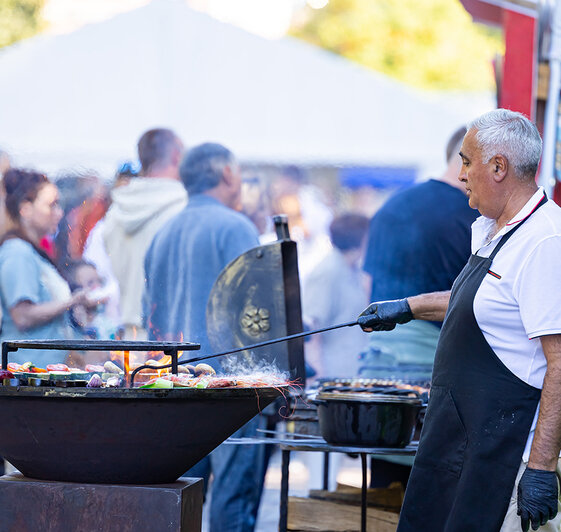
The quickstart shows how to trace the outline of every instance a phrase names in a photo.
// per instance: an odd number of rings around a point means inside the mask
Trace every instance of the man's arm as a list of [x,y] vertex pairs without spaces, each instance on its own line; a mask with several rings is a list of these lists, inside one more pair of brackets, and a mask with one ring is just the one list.
[[555,471],[561,446],[561,335],[548,335],[540,338],[547,363],[547,368],[544,380],[537,425],[529,459],[528,467],[543,470]]
[[531,450],[528,466],[522,476],[518,485],[518,514],[521,518],[521,529],[526,532],[531,524],[534,530],[556,516],[558,505],[558,483],[555,471],[561,447],[561,395],[559,391],[561,384],[561,335],[548,335],[540,338],[547,362],[547,366],[541,398],[537,425]]
[[443,321],[447,310],[450,298],[450,291],[444,291],[440,292],[435,292],[409,297],[408,300],[414,319],[429,321]]
[[447,310],[450,297],[450,291],[434,292],[410,297],[406,299],[376,302],[370,304],[358,317],[358,322],[364,331],[371,332],[374,330],[392,330],[396,324],[403,324],[415,319],[430,321],[443,321]]

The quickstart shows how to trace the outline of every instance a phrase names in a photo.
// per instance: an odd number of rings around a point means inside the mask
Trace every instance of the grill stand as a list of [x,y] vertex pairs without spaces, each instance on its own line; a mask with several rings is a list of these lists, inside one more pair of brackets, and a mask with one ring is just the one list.
[[42,530],[71,530],[75,532],[144,532],[165,530],[171,532],[196,532],[201,530],[203,498],[203,480],[194,478],[183,479],[170,484],[150,485],[106,485],[44,481],[27,478],[18,473],[0,477],[0,507],[2,511],[2,529],[23,532]]

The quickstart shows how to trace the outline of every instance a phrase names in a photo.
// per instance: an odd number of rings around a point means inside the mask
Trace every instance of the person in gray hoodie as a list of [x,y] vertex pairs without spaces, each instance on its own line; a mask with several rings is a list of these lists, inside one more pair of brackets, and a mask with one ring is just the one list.
[[146,330],[142,327],[141,312],[141,299],[144,286],[144,260],[146,252],[155,234],[166,222],[181,211],[187,203],[187,193],[180,180],[178,170],[184,149],[182,142],[174,132],[168,129],[159,128],[146,131],[138,140],[138,154],[142,169],[139,176],[132,179],[126,185],[115,188],[111,194],[112,204],[101,223],[102,240],[114,275],[119,285],[121,320],[124,327],[124,339],[146,340]]

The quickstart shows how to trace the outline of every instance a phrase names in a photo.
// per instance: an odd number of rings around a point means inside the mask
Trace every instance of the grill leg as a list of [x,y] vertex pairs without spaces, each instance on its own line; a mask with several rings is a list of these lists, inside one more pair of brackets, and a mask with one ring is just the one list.
[[280,508],[279,528],[279,532],[286,532],[287,530],[288,497],[289,473],[290,451],[282,449],[281,479]]
[[367,456],[365,453],[361,453],[362,477],[361,500],[361,532],[366,532],[367,520]]
[[329,472],[330,466],[329,461],[330,453],[328,452],[324,452],[323,476],[323,490],[327,491],[328,489],[329,491]]

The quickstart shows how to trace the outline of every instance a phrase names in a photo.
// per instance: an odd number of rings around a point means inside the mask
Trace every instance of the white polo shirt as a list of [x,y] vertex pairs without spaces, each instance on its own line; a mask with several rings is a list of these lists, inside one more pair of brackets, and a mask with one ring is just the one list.
[[[502,236],[531,214],[531,216],[502,247],[494,259],[490,269],[492,273],[486,275],[474,299],[474,315],[485,338],[498,357],[511,372],[525,382],[541,390],[546,369],[546,361],[539,336],[561,334],[561,208],[551,200],[532,213],[545,193],[541,187],[510,222],[488,242],[488,236],[494,224],[493,220],[481,216],[472,224],[472,253],[486,257],[490,255]],[[527,462],[537,419],[537,411],[523,457]]]

